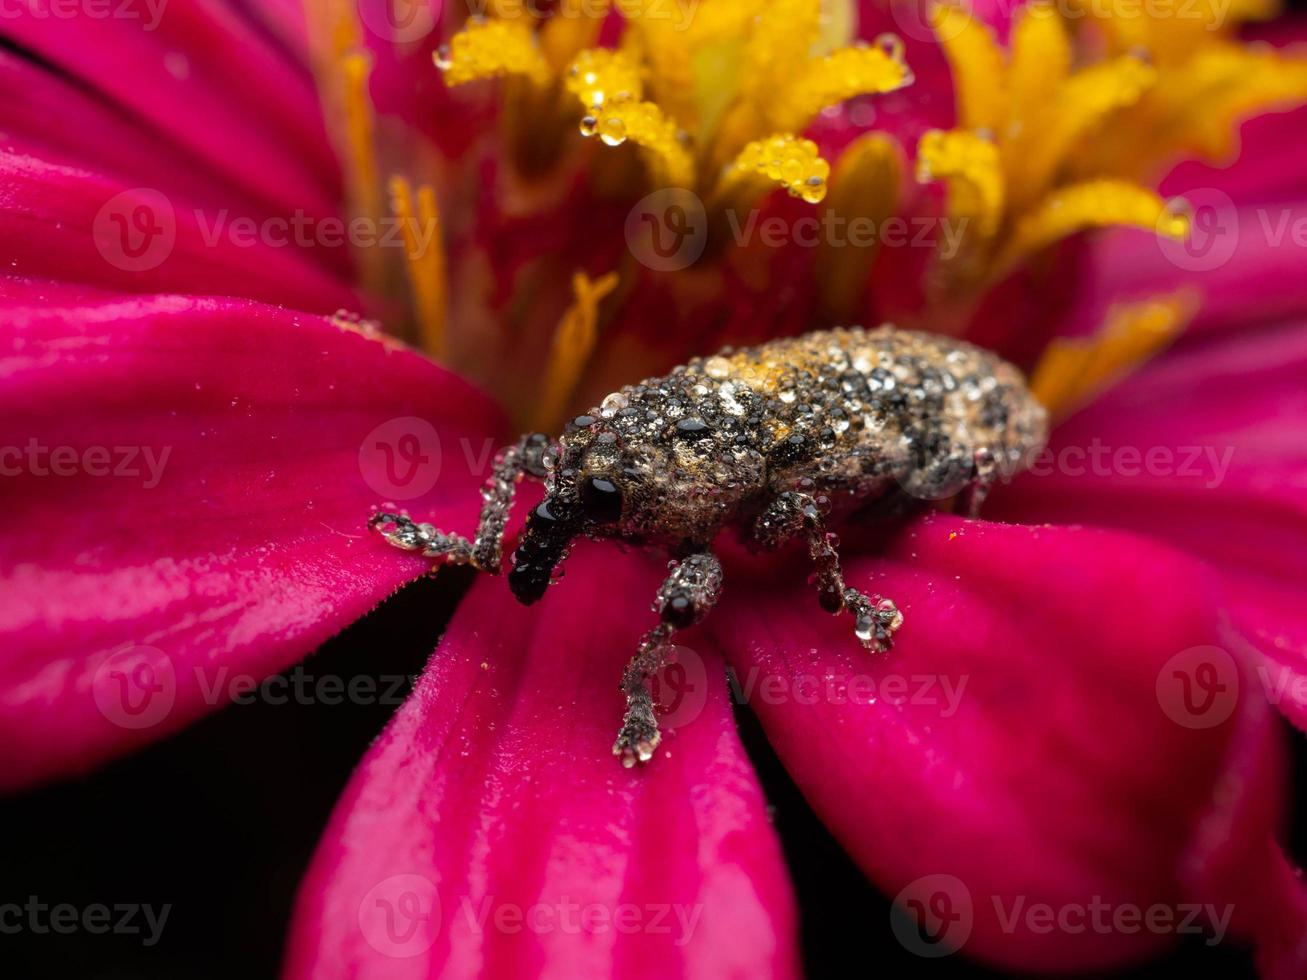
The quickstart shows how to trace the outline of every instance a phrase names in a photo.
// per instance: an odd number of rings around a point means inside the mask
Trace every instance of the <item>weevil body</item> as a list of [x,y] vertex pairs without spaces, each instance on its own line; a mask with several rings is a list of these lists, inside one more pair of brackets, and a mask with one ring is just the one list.
[[659,669],[675,632],[701,621],[719,597],[723,571],[710,546],[723,531],[734,531],[754,550],[774,550],[796,539],[807,541],[822,608],[832,613],[851,612],[857,637],[869,650],[886,651],[904,619],[893,602],[846,586],[828,527],[887,498],[910,502],[962,497],[974,513],[997,477],[1015,472],[1044,445],[1048,419],[1016,368],[984,350],[949,338],[886,327],[821,331],[703,358],[607,396],[601,405],[569,422],[557,442],[539,434],[527,436],[497,456],[476,536],[472,541],[393,514],[376,514],[371,521],[393,545],[498,573],[501,569],[503,535],[516,484],[524,476],[545,481],[546,497],[530,515],[507,577],[517,599],[529,604],[542,597],[575,537],[610,538],[666,549],[677,560],[656,596],[661,622],[645,635],[622,680],[628,709],[613,751],[628,765],[651,759],[660,737],[647,678]]

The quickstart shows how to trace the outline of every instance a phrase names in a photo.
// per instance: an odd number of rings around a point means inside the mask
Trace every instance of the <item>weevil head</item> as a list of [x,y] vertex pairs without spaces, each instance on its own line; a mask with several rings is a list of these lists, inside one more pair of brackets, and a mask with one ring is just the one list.
[[529,604],[539,599],[554,579],[574,537],[632,537],[632,522],[644,497],[645,475],[619,433],[597,415],[579,416],[567,424],[548,480],[546,496],[529,516],[509,574],[509,586],[520,601]]

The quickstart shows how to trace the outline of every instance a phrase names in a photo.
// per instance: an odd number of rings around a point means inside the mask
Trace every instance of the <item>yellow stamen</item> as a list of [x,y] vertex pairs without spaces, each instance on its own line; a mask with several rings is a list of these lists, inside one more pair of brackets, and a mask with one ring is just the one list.
[[583,369],[591,356],[598,338],[598,307],[600,302],[617,287],[620,278],[616,272],[611,272],[593,281],[581,271],[573,276],[574,301],[562,318],[553,337],[541,394],[536,406],[536,427],[547,430],[556,424],[568,406],[568,401],[575,391]]
[[654,182],[661,185],[691,188],[694,181],[694,163],[675,122],[665,116],[657,104],[645,101],[611,99],[581,119],[581,133],[586,136],[596,136],[608,146],[618,146],[629,141],[645,150],[645,156]]
[[[877,229],[895,213],[899,202],[904,166],[902,150],[894,139],[873,133],[857,138],[838,158],[831,179],[827,207],[843,220],[845,229],[850,228],[855,220]],[[835,321],[851,320],[863,313],[870,269],[878,250],[878,242],[855,243],[851,236],[848,242],[824,241],[814,266],[824,311]]]
[[[355,213],[372,218],[380,218],[382,211],[380,178],[375,151],[374,130],[369,85],[372,64],[370,55],[358,51],[344,55],[341,60],[345,124],[344,131],[346,158],[346,170],[351,205]],[[373,290],[380,289],[384,273],[383,255],[376,249],[364,249],[360,256],[364,280]]]
[[550,76],[549,66],[537,45],[530,22],[526,18],[519,17],[509,20],[473,20],[452,37],[448,45],[436,53],[435,60],[449,85],[459,85],[478,80],[515,75],[525,77],[539,84],[548,83]]
[[813,46],[820,36],[820,0],[770,0],[760,10],[746,45],[740,79],[740,95],[763,106],[774,98],[779,79],[789,79],[806,66]]
[[1189,231],[1189,217],[1171,209],[1155,192],[1127,182],[1115,180],[1099,180],[1073,185],[1054,191],[1035,209],[1019,220],[1010,239],[994,264],[994,277],[999,278],[1011,271],[1021,260],[1072,234],[1089,229],[1120,225],[1152,230],[1165,237],[1183,239]]
[[967,11],[954,6],[936,5],[931,10],[932,24],[952,70],[959,108],[959,123],[962,128],[983,129],[995,132],[1007,115],[1006,69],[1004,55],[988,26]]
[[566,74],[566,88],[579,99],[585,109],[601,106],[608,101],[640,100],[643,95],[643,85],[638,65],[624,52],[607,49],[589,49],[580,52],[572,62]]
[[1050,96],[1068,78],[1073,60],[1070,38],[1063,21],[1053,6],[1047,3],[1033,3],[1024,7],[1016,16],[1012,29],[1010,66],[1008,71],[1010,108],[1010,120],[1007,135],[1023,134],[1048,112],[1056,112],[1060,108]]
[[419,331],[425,348],[438,360],[448,361],[446,329],[447,277],[441,225],[434,190],[430,185],[419,185],[415,210],[411,186],[405,177],[394,176],[390,183],[393,211],[400,224],[405,246],[410,287]]
[[996,233],[1003,214],[1005,192],[998,148],[992,141],[972,132],[957,130],[947,131],[931,130],[922,137],[918,151],[918,181],[946,180],[948,188],[948,211],[949,217],[974,222],[981,240],[988,240]]
[[903,88],[914,80],[904,60],[902,41],[892,36],[886,38],[880,46],[856,45],[840,49],[819,60],[808,62],[799,68],[793,82],[772,93],[772,105],[768,111],[776,129],[799,132],[822,109],[859,95],[888,93]]
[[826,195],[830,166],[819,154],[816,144],[810,140],[799,138],[791,134],[778,134],[767,138],[753,141],[745,147],[723,176],[723,189],[732,190],[758,176],[765,177],[783,186],[793,195],[813,204],[821,202]]
[[1198,296],[1192,290],[1182,290],[1170,295],[1117,306],[1109,311],[1106,321],[1092,336],[1084,338],[1059,338],[1050,343],[1032,374],[1031,390],[1056,418],[1062,418],[1121,380],[1146,361],[1170,345],[1186,328],[1199,306]]
[[1062,84],[1051,101],[1059,110],[1046,114],[1039,129],[1023,129],[1009,144],[1005,154],[1015,206],[1019,208],[1042,197],[1056,175],[1057,168],[1066,161],[1079,141],[1088,136],[1115,110],[1133,105],[1157,78],[1156,70],[1132,55],[1125,55],[1108,62],[1085,69]]

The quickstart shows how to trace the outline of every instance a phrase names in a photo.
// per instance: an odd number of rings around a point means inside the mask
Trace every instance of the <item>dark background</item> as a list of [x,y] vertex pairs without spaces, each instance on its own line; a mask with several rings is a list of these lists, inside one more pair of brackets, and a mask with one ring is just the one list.
[[[0,901],[24,902],[29,894],[49,903],[135,902],[173,906],[157,946],[143,948],[140,936],[84,933],[0,936],[0,975],[10,978],[262,978],[275,974],[295,890],[329,814],[353,767],[394,710],[388,705],[303,705],[232,705],[169,740],[82,779],[0,802]],[[850,964],[860,964],[857,974],[957,978],[998,976],[959,957],[924,961],[901,948],[888,929],[890,902],[867,883],[811,812],[769,750],[752,716],[741,710],[739,722],[772,804],[798,894],[805,956],[812,976],[848,976]],[[303,668],[312,675],[412,676],[420,671],[470,574],[459,569],[417,583],[317,652]],[[1128,977],[1172,976],[1189,969],[1230,978],[1254,976],[1247,951],[1229,947],[1208,948],[1196,940]],[[1298,787],[1307,786],[1307,753],[1302,736],[1291,734]],[[1295,800],[1289,827],[1304,828],[1302,799]],[[1307,855],[1307,837],[1300,829],[1293,845],[1299,859]]]

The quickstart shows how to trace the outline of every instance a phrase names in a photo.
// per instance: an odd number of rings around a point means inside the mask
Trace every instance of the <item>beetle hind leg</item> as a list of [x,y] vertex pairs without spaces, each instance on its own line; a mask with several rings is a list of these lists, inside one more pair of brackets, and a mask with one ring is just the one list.
[[903,615],[892,600],[879,596],[872,596],[848,586],[844,579],[834,536],[828,533],[820,506],[812,496],[803,492],[789,491],[778,495],[758,519],[754,529],[754,542],[763,548],[773,549],[796,537],[804,537],[815,568],[813,579],[822,608],[833,615],[848,611],[854,618],[854,632],[864,647],[873,652],[882,653],[892,648],[893,636],[903,624]]

